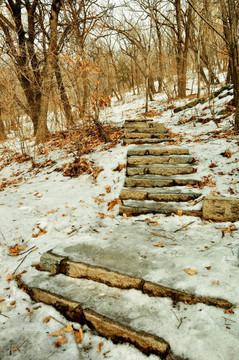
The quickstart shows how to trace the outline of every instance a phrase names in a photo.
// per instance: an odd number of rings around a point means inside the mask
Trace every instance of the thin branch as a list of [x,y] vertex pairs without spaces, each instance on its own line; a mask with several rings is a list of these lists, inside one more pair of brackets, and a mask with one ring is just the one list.
[[188,3],[197,14],[211,29],[220,37],[225,41],[225,43],[229,45],[229,44],[226,38],[218,31],[210,24],[208,20],[204,18],[194,6],[191,2],[190,0],[187,0]]

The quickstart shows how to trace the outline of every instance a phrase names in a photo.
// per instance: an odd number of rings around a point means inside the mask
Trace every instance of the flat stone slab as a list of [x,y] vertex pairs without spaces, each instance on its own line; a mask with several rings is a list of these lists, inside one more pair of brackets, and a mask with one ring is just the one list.
[[125,186],[128,187],[145,187],[149,188],[158,187],[181,186],[190,185],[194,185],[198,184],[198,180],[187,177],[189,175],[184,175],[184,179],[182,176],[177,175],[173,177],[169,177],[157,175],[136,175],[138,176],[134,176],[126,177],[125,182]]
[[172,165],[192,163],[193,161],[193,157],[189,156],[179,156],[175,155],[169,156],[153,156],[150,155],[146,156],[128,156],[127,163],[127,165],[144,165],[163,164],[172,164]]
[[124,138],[127,139],[162,139],[167,138],[167,134],[163,133],[165,132],[159,133],[155,132],[149,133],[151,132],[136,132],[134,128],[134,132],[125,132],[124,134]]
[[126,121],[125,119],[125,124],[129,123],[130,122],[134,123],[137,122],[153,122],[153,120],[151,119],[127,119]]
[[146,138],[142,139],[124,139],[123,143],[128,145],[133,144],[156,144],[164,142],[173,142],[176,140],[172,139],[166,139],[168,138],[162,139],[149,138]]
[[132,149],[129,149],[127,153],[128,156],[143,156],[147,155],[158,156],[167,155],[165,156],[174,155],[189,155],[189,149],[179,148],[172,148],[158,147],[152,146],[148,145],[150,146],[140,147],[138,146]]
[[68,319],[79,322],[83,325],[85,323],[104,337],[110,338],[114,341],[123,341],[133,344],[145,353],[166,357],[170,352],[170,345],[162,338],[157,334],[160,334],[160,326],[152,327],[159,320],[155,318],[157,306],[150,306],[151,301],[147,296],[139,293],[142,302],[146,301],[144,307],[148,307],[152,310],[147,315],[149,322],[154,316],[154,323],[150,325],[143,325],[143,319],[138,319],[142,313],[141,304],[135,305],[131,300],[133,296],[136,296],[137,290],[132,290],[128,293],[116,288],[110,288],[105,285],[92,281],[81,279],[72,279],[61,274],[57,275],[53,278],[46,273],[38,274],[34,276],[23,278],[21,286],[36,300],[53,306],[65,314]]
[[[174,234],[166,224],[165,229],[150,223],[146,226],[144,221],[135,221],[129,224],[127,220],[112,228],[111,232],[105,234],[103,240],[101,235],[95,232],[79,234],[79,241],[68,238],[71,243],[57,246],[49,252],[42,254],[40,264],[43,270],[50,271],[54,268],[69,276],[89,279],[125,289],[134,288],[142,291],[148,282],[147,289],[151,288],[150,292],[154,290],[155,296],[167,296],[176,299],[172,289],[182,293],[177,295],[177,301],[189,301],[189,297],[185,297],[185,293],[203,297],[224,298],[232,302],[238,302],[238,291],[237,287],[232,292],[232,284],[236,284],[239,273],[238,266],[230,274],[232,282],[222,286],[213,286],[212,281],[220,278],[221,270],[221,252],[201,252],[200,240],[183,231]],[[199,270],[197,276],[190,277],[184,270],[188,265],[188,250],[193,251],[191,262],[195,269]],[[214,267],[212,276],[205,267],[209,265],[212,257],[214,259],[218,258],[218,267]],[[160,241],[162,247],[153,246]],[[205,229],[203,234],[195,234],[205,238]],[[177,216],[173,222],[177,223]],[[184,222],[190,222],[190,218]],[[225,239],[226,244],[229,241]]]
[[149,174],[153,175],[170,176],[182,174],[191,174],[196,172],[196,169],[191,166],[185,165],[170,165],[166,164],[159,165],[161,164],[157,164],[153,165],[139,165],[134,167],[130,167],[128,166],[126,171],[128,176],[140,175],[144,175]]
[[149,124],[151,123],[147,124],[146,123],[143,127],[143,124],[140,124],[140,126],[125,126],[124,129],[124,133],[130,133],[134,132],[141,133],[165,133],[165,127],[164,129],[161,125],[153,124]]
[[164,201],[168,202],[169,201],[178,202],[194,200],[200,196],[201,195],[200,193],[190,192],[181,192],[180,190],[176,191],[172,191],[165,189],[164,191],[160,191],[157,189],[149,189],[127,188],[123,188],[120,195],[121,200],[126,200],[130,199],[135,200],[145,200]]
[[146,122],[125,122],[124,127],[124,129],[128,129],[129,130],[133,128],[145,128],[158,129],[160,133],[161,132],[165,132],[166,128],[165,129],[165,124],[162,124],[148,121]]
[[238,221],[239,219],[239,198],[229,197],[225,197],[209,196],[204,199],[203,206],[203,217],[206,219],[210,219],[216,221]]

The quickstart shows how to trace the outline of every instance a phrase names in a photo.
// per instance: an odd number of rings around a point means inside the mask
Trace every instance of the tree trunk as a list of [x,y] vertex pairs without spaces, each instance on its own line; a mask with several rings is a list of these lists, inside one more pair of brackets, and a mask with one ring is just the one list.
[[54,69],[55,74],[61,99],[63,106],[66,120],[68,128],[74,124],[71,107],[69,101],[65,88],[63,81],[60,67],[58,61],[58,59],[55,55],[53,63]]
[[5,128],[4,123],[2,119],[2,110],[0,106],[0,141],[2,141],[6,139]]
[[192,8],[189,6],[187,10],[187,19],[184,26],[185,35],[185,39],[183,42],[182,31],[182,23],[181,0],[175,0],[176,15],[177,27],[177,64],[178,86],[178,97],[185,97],[186,95],[187,68],[189,44],[190,35],[190,31],[192,18]]

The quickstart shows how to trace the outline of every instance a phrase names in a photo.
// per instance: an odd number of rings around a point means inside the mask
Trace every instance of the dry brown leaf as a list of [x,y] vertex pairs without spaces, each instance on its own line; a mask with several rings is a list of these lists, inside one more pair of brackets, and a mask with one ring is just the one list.
[[219,281],[213,281],[212,283],[216,285],[219,285]]
[[110,193],[111,190],[111,186],[109,185],[107,185],[104,187],[107,193]]
[[98,350],[97,350],[99,354],[101,351],[101,349],[103,345],[103,342],[100,342],[98,345]]
[[80,343],[82,341],[83,337],[84,337],[82,328],[80,328],[79,331],[75,331],[74,333],[75,337],[77,343]]
[[128,218],[126,214],[127,213],[123,213],[123,218],[126,219]]
[[183,210],[182,209],[178,209],[177,213],[178,213],[179,216],[182,216],[183,212]]
[[5,299],[0,299],[0,303],[5,301]]
[[113,210],[113,208],[117,205],[121,205],[122,203],[122,201],[118,198],[116,199],[115,199],[108,203],[108,210]]
[[188,269],[184,269],[185,272],[190,275],[196,275],[198,271],[196,270]]
[[44,324],[45,323],[48,323],[52,317],[51,315],[43,319]]
[[163,247],[164,246],[162,242],[160,243],[154,244],[155,247]]
[[61,344],[67,343],[67,340],[64,334],[63,334],[61,338],[57,338],[58,343]]
[[158,224],[158,222],[156,220],[153,224],[153,226],[157,226]]
[[7,274],[6,279],[9,283],[11,280],[13,280],[13,276],[9,274]]
[[230,310],[227,310],[223,313],[227,314],[231,314],[230,315],[234,314],[234,312],[231,308]]
[[68,325],[65,327],[63,329],[64,332],[69,332],[73,331],[73,329],[72,325],[68,324],[70,325]]

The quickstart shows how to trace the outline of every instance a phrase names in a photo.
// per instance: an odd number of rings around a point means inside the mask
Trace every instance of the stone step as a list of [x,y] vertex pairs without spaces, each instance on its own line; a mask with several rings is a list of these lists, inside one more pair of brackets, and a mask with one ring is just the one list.
[[[196,317],[198,321],[188,325],[191,329],[190,354],[198,350],[197,336],[199,328],[203,339],[206,339],[212,322],[215,318],[215,309],[201,304],[200,307],[187,305],[197,303],[193,300],[199,300],[198,296],[191,296],[166,288],[158,290],[163,293],[161,298],[155,298],[134,289],[126,290],[109,287],[104,284],[85,279],[75,279],[59,274],[54,277],[46,273],[40,273],[35,270],[31,276],[24,274],[18,285],[35,300],[54,307],[60,312],[71,322],[77,322],[92,329],[100,335],[109,338],[115,342],[122,341],[133,345],[148,355],[153,354],[167,360],[185,359],[185,350],[181,345],[185,330],[184,326],[179,327],[177,317],[172,315],[173,305],[164,295],[171,291],[171,295],[175,303],[179,301],[180,295],[183,302],[178,304],[175,310],[178,315],[185,312],[185,306],[190,314],[190,318]],[[206,304],[212,300],[211,305],[219,306],[228,309],[234,306],[227,301],[204,297],[200,299]],[[155,294],[154,284],[148,283],[147,288],[153,296]],[[217,314],[223,316],[224,310],[217,309]],[[203,345],[207,348],[211,345],[210,340]],[[175,349],[173,353],[169,344]],[[178,331],[173,330],[178,326]]]
[[140,123],[143,122],[141,123],[148,122],[153,122],[153,119],[127,119],[126,121],[125,119],[125,124],[129,123],[133,122],[131,123],[140,122]]
[[127,123],[127,121],[124,125],[124,129],[126,129],[130,131],[132,129],[138,128],[139,129],[158,129],[159,132],[165,132],[166,130],[165,125],[160,123],[150,122],[133,122]]
[[169,156],[150,156],[152,155],[144,156],[135,156],[131,155],[133,156],[128,156],[127,160],[127,164],[128,166],[133,165],[144,165],[163,164],[181,164],[192,163],[193,161],[193,157],[191,156],[179,156],[175,155]]
[[172,139],[166,139],[168,138],[163,139],[145,138],[143,139],[124,139],[123,142],[125,145],[136,144],[158,144],[164,142],[173,142],[176,140]]
[[197,216],[202,217],[202,205],[197,203],[196,207],[185,202],[171,202],[173,201],[165,202],[158,202],[146,200],[124,200],[122,204],[119,209],[119,214],[126,214],[127,216],[136,215],[146,214],[150,213],[155,214],[163,214],[168,215],[173,214],[177,214],[179,209],[182,213],[184,215]]
[[[127,139],[162,139],[167,138],[167,134],[163,133],[156,133],[139,132],[141,133],[133,132],[124,132],[124,138]],[[135,132],[135,129],[134,130]]]
[[129,149],[127,153],[128,157],[133,156],[143,156],[147,155],[158,156],[166,155],[164,156],[177,155],[189,155],[189,149],[181,148],[167,148],[151,146],[140,147],[138,146],[132,149]]
[[164,129],[161,125],[153,124],[153,123],[146,126],[128,126],[124,127],[124,133],[136,132],[139,133],[145,132],[146,133],[165,133],[165,127]]
[[120,195],[120,199],[123,200],[147,200],[162,201],[169,202],[167,201],[180,202],[194,200],[201,196],[201,194],[199,193],[188,192],[172,191],[166,189],[163,191],[161,191],[157,189],[143,189],[127,188],[123,188]]
[[[163,320],[159,321],[160,313],[166,303],[165,299],[159,299],[158,310],[151,298],[133,289],[129,290],[129,293],[116,288],[111,288],[103,284],[83,279],[73,279],[60,274],[53,277],[45,273],[41,273],[31,276],[24,276],[21,281],[22,288],[35,300],[53,306],[62,313],[71,321],[77,322],[82,325],[86,324],[101,335],[114,341],[123,341],[132,344],[147,354],[155,354],[164,358],[171,359],[170,352],[170,344],[160,337],[161,331],[160,326]],[[136,304],[132,300],[135,296],[140,297]]]
[[134,176],[126,177],[125,182],[125,186],[128,187],[144,187],[148,188],[157,187],[166,187],[177,186],[196,185],[198,184],[198,180],[189,178],[185,176],[183,177],[185,178],[174,176],[176,177],[165,177],[157,175],[141,175],[137,176]]
[[196,172],[196,170],[194,167],[186,165],[177,166],[171,165],[159,165],[155,164],[157,165],[140,165],[133,167],[127,167],[126,171],[128,176],[143,175],[149,174],[152,175],[170,176],[182,174],[191,174]]
[[[177,302],[187,302],[191,304],[203,303],[210,306],[220,307],[226,309],[233,307],[232,303],[223,299],[219,299],[209,296],[195,295],[185,291],[162,285],[158,282],[155,282],[155,272],[159,269],[158,265],[160,261],[161,256],[156,247],[150,248],[146,233],[139,229],[139,224],[137,224],[137,229],[134,229],[135,239],[136,244],[127,244],[127,252],[125,252],[126,243],[123,237],[119,237],[117,232],[116,236],[117,242],[113,235],[111,244],[106,248],[99,243],[97,245],[90,243],[79,243],[71,245],[63,245],[42,254],[40,261],[41,270],[50,272],[52,274],[63,274],[70,278],[86,279],[102,283],[109,286],[124,289],[135,289],[144,294],[154,297],[167,297]],[[120,230],[121,235],[128,234],[124,224]],[[152,230],[149,229],[150,238],[152,238]],[[124,253],[124,256],[119,257],[119,253]],[[200,293],[200,283],[199,290],[194,289]],[[142,252],[146,255],[141,257]]]

